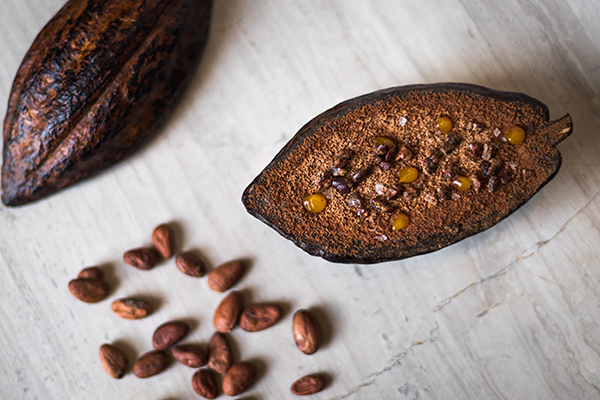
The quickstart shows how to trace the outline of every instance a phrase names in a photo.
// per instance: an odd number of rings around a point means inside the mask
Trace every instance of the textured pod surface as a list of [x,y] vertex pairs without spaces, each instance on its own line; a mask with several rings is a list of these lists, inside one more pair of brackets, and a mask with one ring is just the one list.
[[[321,114],[304,126],[245,190],[243,200],[248,212],[266,223],[307,252],[335,262],[370,263],[400,259],[437,250],[491,227],[520,207],[556,174],[562,160],[556,146],[572,132],[572,125],[569,114],[550,122],[548,108],[537,100],[519,93],[502,92],[467,84],[433,84],[391,88],[348,100]],[[351,192],[340,193],[331,182],[341,176],[351,185]],[[524,142],[520,137],[513,127],[524,131]]]
[[125,2],[114,0],[70,0],[53,18],[38,35],[24,59],[15,78],[4,123],[4,162],[2,172],[2,200],[7,205],[21,205],[43,197],[93,174],[118,161],[137,148],[159,128],[190,79],[207,41],[212,5],[211,0],[134,0]]

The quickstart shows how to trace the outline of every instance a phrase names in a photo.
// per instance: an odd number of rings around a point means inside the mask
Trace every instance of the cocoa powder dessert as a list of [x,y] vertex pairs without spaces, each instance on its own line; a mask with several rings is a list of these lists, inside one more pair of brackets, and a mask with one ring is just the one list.
[[433,84],[406,86],[382,90],[346,101],[325,112],[306,124],[247,188],[243,195],[243,202],[249,212],[306,251],[334,262],[355,263],[373,263],[404,258],[437,250],[489,228],[512,213],[528,200],[557,173],[562,159],[555,146],[572,133],[572,123],[569,114],[550,122],[548,108],[537,100],[519,93],[502,92],[467,84]]
[[124,158],[142,145],[161,127],[191,79],[207,42],[213,0],[69,0],[41,31],[26,54],[14,80],[4,124],[4,162],[2,172],[2,200],[6,205],[15,206],[39,199],[89,176]]

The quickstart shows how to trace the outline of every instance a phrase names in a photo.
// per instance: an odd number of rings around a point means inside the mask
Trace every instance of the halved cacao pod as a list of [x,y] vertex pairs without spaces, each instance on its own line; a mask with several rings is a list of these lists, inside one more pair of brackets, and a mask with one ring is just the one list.
[[547,107],[537,100],[522,94],[496,91],[472,84],[442,84],[405,86],[379,91],[344,102],[318,116],[304,126],[245,190],[242,200],[249,212],[309,253],[335,262],[370,263],[400,259],[437,250],[491,227],[520,207],[557,173],[562,159],[555,146],[573,132],[569,114],[551,123]]

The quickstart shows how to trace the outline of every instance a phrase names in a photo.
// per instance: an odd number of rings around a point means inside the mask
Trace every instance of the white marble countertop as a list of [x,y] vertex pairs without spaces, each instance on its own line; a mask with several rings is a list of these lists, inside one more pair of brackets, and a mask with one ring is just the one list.
[[[247,400],[291,398],[289,384],[302,375],[318,371],[330,376],[329,386],[314,399],[591,399],[600,397],[600,29],[600,3],[589,0],[510,0],[499,2],[453,0],[361,1],[337,0],[327,1],[232,0],[216,2],[210,41],[198,73],[178,111],[158,136],[137,154],[96,177],[36,203],[18,208],[0,207],[0,296],[0,399],[150,399],[167,400],[200,398],[191,389],[192,369],[175,364],[156,377],[140,381],[130,371],[121,381],[113,380],[102,370],[97,349],[104,342],[121,343],[131,360],[151,348],[151,334],[158,324],[175,318],[189,321],[193,327],[186,341],[206,345],[213,331],[211,314],[223,295],[210,291],[205,280],[183,276],[171,260],[148,272],[135,270],[121,262],[123,251],[149,243],[153,226],[168,221],[176,227],[181,248],[199,251],[213,266],[236,257],[249,260],[250,269],[238,286],[248,301],[275,301],[285,308],[284,318],[266,331],[250,334],[237,329],[230,334],[236,359],[255,361],[261,370],[257,383],[242,398]],[[574,134],[559,146],[564,162],[559,174],[518,212],[486,232],[429,255],[371,266],[333,264],[306,254],[245,212],[240,200],[243,189],[306,121],[343,100],[390,86],[447,81],[467,82],[528,94],[548,104],[553,119],[570,112],[575,125]],[[11,83],[22,58],[40,29],[62,5],[62,0],[0,0],[0,115],[5,113]],[[107,300],[91,306],[73,299],[66,286],[84,266],[102,265],[113,288]],[[290,331],[293,311],[301,307],[312,308],[323,326],[325,343],[315,355],[305,356],[295,348]],[[150,297],[159,307],[150,317],[137,321],[119,320],[109,308],[113,299],[135,295]]]

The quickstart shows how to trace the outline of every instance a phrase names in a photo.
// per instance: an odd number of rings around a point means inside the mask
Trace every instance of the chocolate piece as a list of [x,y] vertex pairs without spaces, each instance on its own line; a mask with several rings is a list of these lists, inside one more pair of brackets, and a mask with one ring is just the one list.
[[[572,133],[572,123],[569,114],[550,122],[548,109],[544,104],[523,94],[502,92],[467,84],[437,84],[400,87],[379,91],[346,101],[323,113],[305,125],[246,189],[242,199],[249,213],[266,223],[307,252],[335,262],[356,263],[371,263],[400,259],[437,250],[489,228],[513,212],[528,200],[557,173],[562,158],[555,146]],[[403,184],[404,194],[389,203],[398,211],[389,214],[373,206],[362,218],[357,217],[356,208],[348,207],[343,195],[330,198],[325,209],[317,213],[309,213],[302,206],[303,197],[314,193],[313,181],[321,170],[332,163],[337,153],[346,148],[353,150],[353,164],[368,165],[376,135],[387,137],[412,149],[414,155],[409,164],[420,171],[417,198],[410,198],[412,184]],[[509,183],[506,176],[497,176],[503,183],[499,186],[488,178],[481,185],[487,185],[487,190],[476,191],[470,181],[463,191],[451,193],[451,200],[447,201],[447,189],[452,183],[439,165],[451,160],[461,177],[477,176],[486,160],[474,160],[468,156],[468,145],[475,142],[494,143],[494,158],[503,162],[514,161],[519,168],[530,170],[530,175],[511,174]],[[368,205],[380,195],[374,190],[377,182],[388,188],[398,183],[398,168],[394,167],[387,171],[377,168],[353,189]],[[439,158],[449,135],[436,133],[435,123],[441,114],[452,119],[452,136],[461,140],[451,140],[456,147],[451,152],[446,144],[445,161]],[[505,132],[513,126],[527,127],[525,140],[517,146],[503,141],[494,131]],[[476,120],[488,128],[483,131],[468,129],[469,122]],[[401,213],[409,217],[408,225],[391,223],[401,219]],[[396,122],[401,115],[408,120],[403,127]],[[460,229],[444,229],[445,226],[458,226]],[[434,205],[430,199],[440,199]]]
[[4,162],[2,172],[2,201],[9,206],[22,205],[49,195],[104,169],[128,155],[149,139],[161,126],[191,79],[207,41],[213,0],[69,0],[38,35],[20,66],[13,84],[4,125]]

